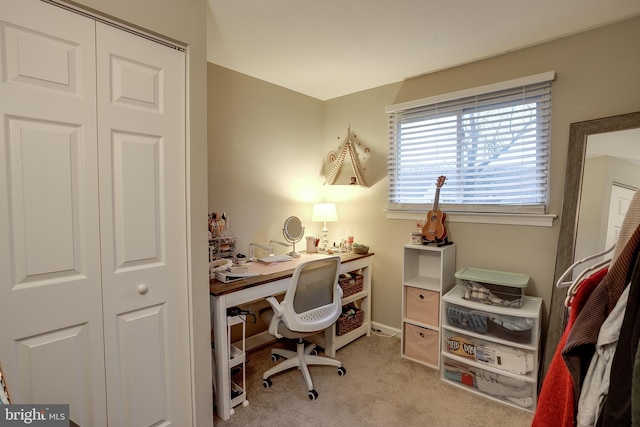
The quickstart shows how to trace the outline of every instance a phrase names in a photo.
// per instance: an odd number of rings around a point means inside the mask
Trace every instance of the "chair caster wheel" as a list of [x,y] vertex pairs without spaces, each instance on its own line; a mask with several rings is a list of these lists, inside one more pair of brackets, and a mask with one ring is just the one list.
[[343,367],[339,367],[337,370],[339,376],[342,376],[346,375],[346,369]]
[[308,398],[313,401],[314,400],[318,397],[318,392],[315,390],[310,390],[308,393]]
[[318,356],[318,352],[317,349],[314,349],[308,354],[316,356],[317,354]]
[[269,388],[272,384],[272,383],[271,379],[267,378],[268,379],[264,379],[262,383],[264,388]]
[[273,362],[277,362],[279,360],[279,356],[275,354],[272,354],[271,357],[271,361]]

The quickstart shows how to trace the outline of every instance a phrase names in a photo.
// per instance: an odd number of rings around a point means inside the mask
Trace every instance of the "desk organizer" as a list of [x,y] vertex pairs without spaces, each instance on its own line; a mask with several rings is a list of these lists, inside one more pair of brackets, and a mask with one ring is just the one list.
[[351,331],[356,329],[362,325],[363,321],[364,312],[360,309],[351,304],[343,307],[343,311],[341,315],[338,319],[336,323],[336,335],[340,336],[345,334]]
[[499,306],[515,308],[521,308],[524,294],[529,281],[529,275],[471,268],[464,268],[455,272],[456,282],[464,290],[463,298],[469,300],[481,302],[485,304]]
[[353,295],[363,290],[363,277],[361,274],[351,273],[347,273],[339,275],[339,284],[343,291],[343,298]]

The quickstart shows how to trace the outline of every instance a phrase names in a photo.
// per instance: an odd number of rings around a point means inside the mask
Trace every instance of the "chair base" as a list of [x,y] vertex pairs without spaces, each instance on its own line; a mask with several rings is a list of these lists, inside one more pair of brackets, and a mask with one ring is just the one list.
[[297,343],[296,351],[276,348],[272,349],[271,354],[274,356],[279,356],[287,359],[263,373],[263,380],[267,380],[270,376],[290,369],[296,367],[301,371],[307,385],[309,392],[314,391],[313,384],[309,371],[308,365],[322,365],[333,366],[339,368],[339,374],[343,376],[345,372],[341,362],[337,360],[311,354],[316,348],[315,344],[311,344],[305,347],[304,340],[300,338]]

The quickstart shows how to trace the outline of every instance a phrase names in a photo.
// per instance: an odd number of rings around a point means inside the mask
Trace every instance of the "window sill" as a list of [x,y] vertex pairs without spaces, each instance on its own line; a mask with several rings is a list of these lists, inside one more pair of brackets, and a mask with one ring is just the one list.
[[[553,220],[557,218],[557,215],[551,214],[517,214],[495,213],[486,213],[446,212],[446,222],[453,222],[476,223],[491,224],[514,225],[549,227],[553,226]],[[386,215],[387,219],[415,220],[426,218],[426,212],[394,211],[386,211]]]

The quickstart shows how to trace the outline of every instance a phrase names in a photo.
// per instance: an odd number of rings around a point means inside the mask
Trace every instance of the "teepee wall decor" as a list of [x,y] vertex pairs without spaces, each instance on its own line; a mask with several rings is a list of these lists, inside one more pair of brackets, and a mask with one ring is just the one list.
[[[325,183],[331,185],[341,184],[345,180],[344,184],[359,185],[369,187],[363,173],[367,170],[364,166],[370,155],[370,149],[357,140],[357,135],[352,132],[349,126],[346,139],[338,148],[338,150],[330,152],[327,157],[328,164],[330,170],[325,179]],[[348,176],[348,180],[338,178]],[[347,166],[350,162],[351,167]]]

